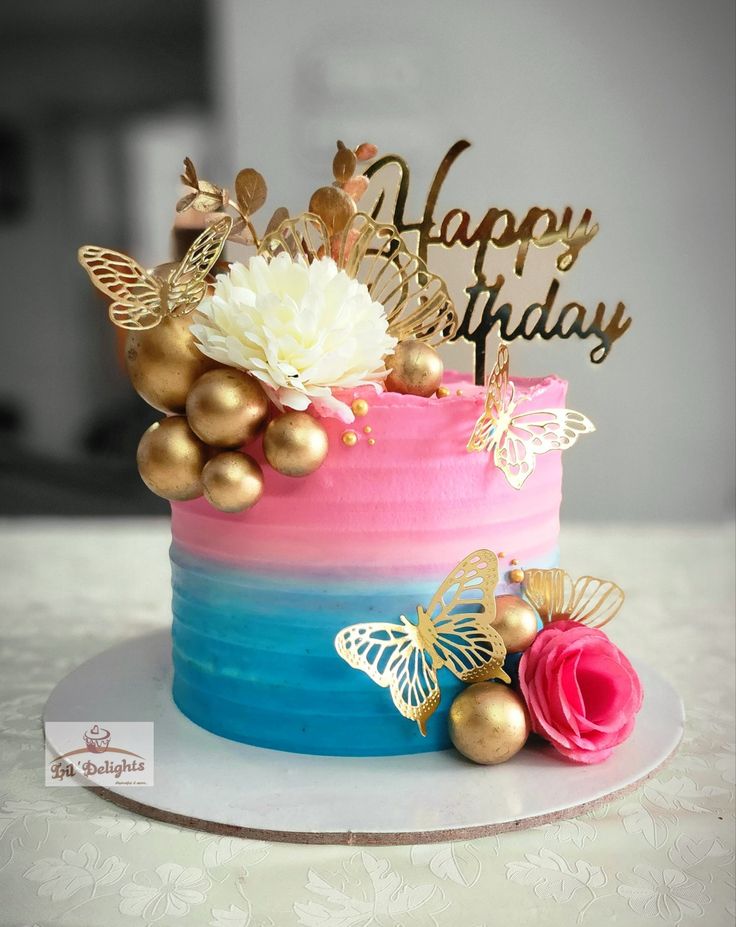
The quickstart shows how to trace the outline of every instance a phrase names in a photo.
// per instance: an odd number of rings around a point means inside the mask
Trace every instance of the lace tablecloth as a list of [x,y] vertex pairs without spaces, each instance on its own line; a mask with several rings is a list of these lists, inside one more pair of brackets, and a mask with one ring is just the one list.
[[671,763],[639,790],[576,819],[500,836],[453,844],[387,848],[294,846],[210,835],[150,821],[125,812],[82,788],[52,789],[43,785],[42,707],[53,685],[82,661],[115,642],[166,625],[169,620],[168,524],[162,521],[39,521],[3,522],[0,540],[3,662],[0,677],[0,925],[183,925],[306,927],[494,927],[498,925],[700,924],[712,927],[734,923],[734,531],[732,526],[669,527],[649,526],[567,527],[563,533],[564,566],[573,574],[588,573],[614,579],[627,590],[627,602],[610,635],[628,653],[656,662],[684,696],[688,718],[685,740]]

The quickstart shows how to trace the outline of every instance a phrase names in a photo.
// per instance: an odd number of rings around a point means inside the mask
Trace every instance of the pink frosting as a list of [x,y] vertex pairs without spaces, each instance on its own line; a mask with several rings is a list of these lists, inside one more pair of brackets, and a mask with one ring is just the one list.
[[[321,419],[329,435],[330,452],[321,468],[306,478],[288,478],[264,464],[260,441],[244,449],[263,464],[265,487],[261,501],[251,509],[236,515],[219,513],[203,499],[172,505],[172,528],[175,543],[196,556],[258,572],[343,575],[350,578],[435,576],[476,548],[488,547],[523,565],[543,561],[557,551],[562,468],[559,451],[538,456],[536,468],[520,491],[512,489],[486,453],[469,453],[465,447],[484,402],[484,391],[459,374],[447,373],[443,382],[452,390],[446,398],[424,398],[387,392],[377,394],[370,388],[340,393],[340,399],[366,398],[370,410],[350,426],[330,417]],[[553,376],[537,380],[515,379],[517,393],[528,397],[523,410],[564,406],[567,383]],[[347,429],[358,434],[358,443],[350,448],[340,440]]]
[[614,747],[623,742],[633,730],[635,715],[641,707],[643,695],[638,676],[628,660],[602,631],[569,620],[558,620],[552,622],[538,634],[532,645],[522,656],[519,668],[519,682],[529,710],[534,731],[548,739],[563,756],[580,763],[593,764],[607,759]]

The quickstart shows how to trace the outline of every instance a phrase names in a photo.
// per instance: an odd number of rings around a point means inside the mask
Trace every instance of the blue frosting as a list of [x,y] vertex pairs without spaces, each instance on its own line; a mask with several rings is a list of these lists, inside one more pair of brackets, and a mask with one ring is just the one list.
[[463,684],[447,670],[438,671],[442,702],[427,724],[427,737],[421,735],[416,724],[397,713],[388,691],[345,663],[334,649],[335,634],[347,625],[366,620],[396,621],[401,613],[414,619],[418,603],[428,603],[441,580],[413,583],[364,583],[250,574],[216,565],[172,547],[174,699],[180,710],[197,724],[221,736],[263,747],[312,754],[357,756],[405,754],[439,750],[450,746],[447,730],[448,709]]

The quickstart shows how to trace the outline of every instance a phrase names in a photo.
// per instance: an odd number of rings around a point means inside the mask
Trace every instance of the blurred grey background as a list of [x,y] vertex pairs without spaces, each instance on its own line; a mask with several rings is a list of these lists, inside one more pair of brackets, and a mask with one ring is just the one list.
[[[134,452],[140,433],[156,416],[131,390],[120,367],[117,335],[76,261],[77,246],[90,241],[127,251],[147,265],[168,259],[181,158],[191,154],[203,176],[228,184],[239,167],[252,166],[266,174],[271,195],[261,221],[279,204],[300,212],[313,188],[331,180],[330,165],[337,137],[352,145],[364,140],[404,155],[413,169],[408,214],[418,215],[441,155],[460,137],[474,143],[451,170],[436,215],[458,205],[480,218],[488,206],[509,207],[519,219],[530,206],[591,208],[602,229],[561,282],[560,302],[575,299],[590,308],[624,301],[635,322],[601,366],[589,363],[592,341],[517,342],[511,353],[514,372],[533,375],[554,371],[570,380],[569,405],[590,415],[599,431],[565,455],[565,518],[701,520],[729,517],[734,505],[734,4],[728,0],[702,0],[698,4],[660,0],[517,2],[429,0],[367,5],[322,0],[319,4],[178,0],[177,4],[65,2],[0,4],[0,236],[3,350],[0,379],[0,513],[133,513],[166,511],[166,504],[146,493],[135,473]],[[447,361],[470,370],[471,353],[457,345],[449,348]],[[450,276],[461,287],[464,256],[459,255]]]

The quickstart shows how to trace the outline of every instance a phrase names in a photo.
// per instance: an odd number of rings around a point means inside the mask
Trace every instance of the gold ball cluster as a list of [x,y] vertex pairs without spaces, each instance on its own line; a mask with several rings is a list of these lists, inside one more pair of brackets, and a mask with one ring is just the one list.
[[262,468],[254,458],[240,450],[263,434],[263,451],[269,465],[283,475],[296,477],[312,473],[324,462],[328,449],[327,433],[318,421],[305,412],[290,412],[276,417],[267,425],[272,407],[262,387],[249,373],[217,364],[198,350],[187,320],[168,317],[152,330],[131,332],[126,342],[126,365],[135,390],[153,407],[169,415],[148,429],[138,445],[137,462],[142,481],[156,494],[172,501],[186,501],[203,496],[218,510],[230,513],[242,512],[257,503],[265,490]]
[[[523,747],[530,733],[530,720],[523,696],[511,687],[497,682],[482,682],[469,686],[454,699],[449,712],[449,732],[452,743],[461,754],[475,763],[490,765],[506,762]],[[511,654],[520,653],[532,645],[537,633],[538,615],[531,605],[518,595],[496,596],[496,614],[492,625],[503,639],[507,652]]]

